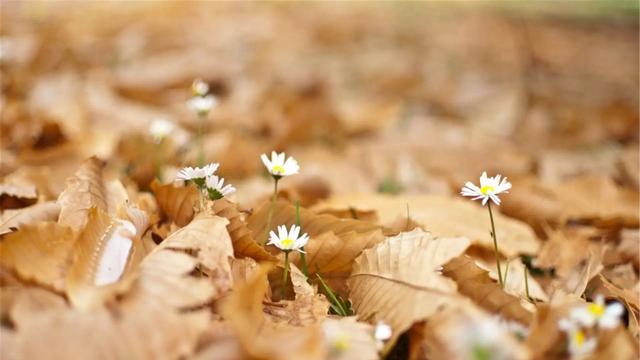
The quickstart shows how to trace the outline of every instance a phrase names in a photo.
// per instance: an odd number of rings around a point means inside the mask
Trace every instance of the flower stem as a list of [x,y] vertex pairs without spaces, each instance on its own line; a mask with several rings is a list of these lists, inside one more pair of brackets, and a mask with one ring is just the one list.
[[204,209],[204,200],[203,191],[203,187],[199,186],[198,187],[199,199],[200,211],[202,212]]
[[525,292],[526,296],[528,300],[533,302],[533,300],[530,295],[529,291],[528,274],[528,270],[525,264],[524,270],[524,274]]
[[275,177],[274,178],[274,192],[271,199],[271,202],[267,218],[267,225],[265,229],[265,235],[263,236],[263,240],[262,244],[265,244],[268,240],[269,233],[271,226],[272,218],[277,198],[278,187],[278,183],[279,179]]
[[494,220],[491,207],[491,201],[488,201],[488,209],[490,217],[491,225],[491,233],[493,240],[495,253],[497,270],[499,282],[501,287],[504,288],[504,283],[500,263],[500,255],[496,236]]
[[283,274],[282,282],[281,295],[281,300],[284,300],[285,295],[285,291],[288,277],[289,267],[289,251],[285,251],[284,267]]
[[198,137],[197,135],[198,143],[198,159],[197,163],[200,168],[204,165],[204,157],[203,136],[203,129],[204,121],[206,116],[199,112],[198,117]]
[[162,145],[161,147],[162,142],[159,142],[156,146],[154,160],[154,168],[156,177],[158,181],[162,182]]
[[[300,254],[300,258],[303,272],[306,277],[309,278],[308,268],[306,260],[306,256],[304,252],[304,247],[301,247],[302,252]],[[299,228],[300,226],[300,202],[298,199],[296,202],[296,224]]]

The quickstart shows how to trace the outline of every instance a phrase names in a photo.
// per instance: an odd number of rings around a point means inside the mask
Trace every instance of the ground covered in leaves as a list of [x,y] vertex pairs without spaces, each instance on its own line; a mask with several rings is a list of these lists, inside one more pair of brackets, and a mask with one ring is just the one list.
[[[323,3],[77,3],[3,2],[1,35],[0,280],[0,347],[3,359],[327,359],[529,359],[559,359],[579,356],[574,346],[596,343],[584,356],[603,359],[637,359],[639,328],[638,24],[637,12],[567,13],[512,12],[508,9],[429,4]],[[508,264],[504,289],[497,282],[494,247],[487,208],[458,194],[466,181],[477,182],[482,171],[507,176],[513,187],[493,209],[501,263]],[[195,185],[174,181],[180,167],[197,165],[200,142],[206,163],[220,163],[218,173],[238,189],[230,196],[200,205]],[[573,311],[601,297],[625,307],[616,327],[585,330],[582,340],[559,326]],[[297,252],[291,253],[291,273],[283,284],[283,253],[265,243],[269,228],[298,223],[311,238],[305,247],[307,270]],[[273,183],[259,157],[276,149],[297,158],[301,173],[280,179],[277,201],[272,204]],[[187,105],[193,79],[205,80],[218,103],[201,122]],[[176,127],[160,142],[148,133],[153,120],[165,118]],[[376,339],[375,327],[382,322],[392,327],[391,338]]]

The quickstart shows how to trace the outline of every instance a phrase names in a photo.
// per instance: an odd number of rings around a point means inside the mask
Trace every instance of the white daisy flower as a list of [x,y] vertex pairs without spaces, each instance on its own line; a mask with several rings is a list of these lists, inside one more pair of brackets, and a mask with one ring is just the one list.
[[493,318],[488,318],[483,320],[467,323],[461,326],[457,335],[459,339],[453,350],[457,353],[457,358],[462,359],[497,359],[504,360],[513,358],[503,343],[509,335],[504,327],[498,321]]
[[195,79],[192,84],[191,88],[193,96],[203,97],[208,94],[209,90],[209,85],[205,82],[200,79]]
[[324,337],[324,339],[327,344],[332,355],[338,356],[343,353],[347,351],[351,348],[351,338],[350,334],[341,329],[336,320],[331,320],[322,322],[322,330]]
[[594,337],[587,339],[587,338],[583,330],[574,322],[563,318],[559,323],[559,328],[567,333],[568,339],[568,349],[572,359],[582,358],[587,356],[594,352],[597,347],[597,339]]
[[199,167],[191,168],[193,167],[186,167],[180,170],[176,178],[178,180],[183,180],[187,181],[190,180],[195,182],[199,187],[204,185],[205,178],[212,176],[219,167],[219,163],[211,163],[201,168]]
[[586,304],[577,308],[572,309],[569,315],[570,319],[585,327],[590,328],[596,325],[600,328],[605,329],[612,329],[616,327],[620,324],[620,318],[624,311],[624,306],[618,302],[613,302],[607,305],[606,306],[604,296],[597,295],[594,302]]
[[217,200],[229,195],[236,191],[235,187],[230,184],[224,186],[224,178],[220,177],[214,175],[207,177],[205,182],[208,194],[211,200]]
[[392,334],[392,329],[389,325],[382,321],[378,321],[375,328],[374,333],[374,338],[375,338],[378,350],[380,350],[384,347],[384,343],[391,338]]
[[269,241],[266,245],[274,245],[280,249],[287,252],[292,250],[296,250],[300,252],[305,253],[301,248],[305,246],[309,239],[309,237],[306,233],[299,237],[300,230],[301,230],[300,226],[292,225],[290,230],[288,233],[285,225],[279,225],[278,228],[278,235],[273,231],[270,232],[270,236]]
[[297,162],[293,157],[288,157],[285,162],[285,153],[283,152],[279,154],[272,150],[271,159],[268,158],[266,154],[261,154],[261,159],[267,169],[272,176],[279,178],[283,176],[287,176],[297,174],[299,171],[299,166]]
[[188,102],[188,106],[199,115],[206,115],[211,109],[217,105],[217,99],[212,95],[207,95],[205,96],[196,96],[192,98]]
[[480,178],[480,187],[468,181],[462,189],[461,195],[466,196],[473,197],[472,201],[482,199],[482,205],[485,205],[491,199],[496,205],[500,205],[500,200],[497,195],[501,193],[508,193],[508,191],[513,186],[508,182],[506,177],[502,179],[500,174],[494,177],[488,177],[485,171]]
[[153,138],[156,143],[159,143],[165,138],[174,130],[175,126],[171,121],[164,119],[154,119],[150,125],[149,131]]

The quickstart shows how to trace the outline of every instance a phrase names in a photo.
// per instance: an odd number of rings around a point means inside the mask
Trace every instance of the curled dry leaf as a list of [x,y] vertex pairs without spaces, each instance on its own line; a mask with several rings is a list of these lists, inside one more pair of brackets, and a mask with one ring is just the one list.
[[13,209],[21,208],[32,204],[36,202],[38,197],[36,187],[32,185],[26,185],[10,183],[0,183],[0,210]]
[[472,258],[465,256],[460,256],[452,260],[445,265],[442,274],[451,278],[457,283],[459,292],[472,300],[479,306],[488,311],[499,314],[508,319],[514,320],[524,324],[529,324],[533,317],[532,313],[521,305],[521,300],[503,291],[499,284],[489,276],[488,272],[479,267]]
[[226,299],[221,308],[221,313],[235,332],[247,357],[252,358],[281,360],[288,359],[326,359],[326,352],[321,341],[321,331],[319,325],[313,325],[303,328],[295,327],[285,324],[274,327],[267,322],[263,310],[262,301],[268,287],[267,274],[270,268],[266,265],[260,265],[259,269],[254,272],[246,282],[236,285],[230,296]]
[[[493,241],[490,234],[491,225],[487,210],[477,204],[465,200],[433,195],[421,195],[408,197],[366,194],[356,194],[348,196],[333,198],[316,206],[315,209],[320,210],[331,208],[355,207],[361,210],[376,210],[380,218],[380,222],[385,225],[394,223],[398,217],[406,216],[408,204],[410,211],[410,218],[422,225],[436,237],[464,236],[470,239],[473,243],[493,250]],[[508,257],[512,257],[522,253],[529,254],[536,253],[539,247],[539,241],[530,227],[522,222],[508,218],[494,210],[494,217],[501,252]]]
[[383,320],[393,328],[393,336],[387,344],[387,350],[393,344],[400,334],[408,329],[413,323],[425,319],[457,297],[455,282],[439,274],[438,269],[453,258],[462,254],[471,243],[467,238],[447,238],[435,239],[429,234],[419,229],[410,232],[387,238],[373,248],[366,250],[356,259],[352,273],[348,280],[348,284],[351,290],[350,297],[353,303],[353,308],[360,318],[372,322]]
[[274,261],[277,259],[265,250],[262,246],[257,243],[237,207],[237,205],[223,198],[219,200],[214,201],[211,207],[211,212],[216,215],[226,218],[229,222],[227,229],[232,240],[234,249],[234,253],[236,257],[250,257],[259,261],[263,260]]
[[117,284],[127,272],[131,272],[139,263],[141,257],[133,255],[145,251],[140,236],[132,222],[116,219],[94,207],[89,213],[89,219],[77,242],[74,247],[71,266],[69,267],[66,279],[66,290],[71,302],[78,308],[90,308],[100,305],[110,297],[115,296],[118,288],[127,286],[127,284]]
[[35,282],[58,291],[64,291],[66,273],[70,260],[70,254],[78,235],[73,229],[67,226],[51,222],[45,222],[34,225],[23,225],[20,230],[6,235],[0,243],[0,257],[2,264],[15,272],[22,280]]
[[[319,215],[300,207],[300,223],[302,230],[311,237],[305,248],[307,255],[307,263],[310,276],[318,272],[328,279],[344,279],[350,274],[353,261],[363,250],[370,247],[383,240],[383,236],[381,227],[368,222],[350,219],[342,219],[329,215]],[[273,230],[279,225],[286,225],[287,228],[296,223],[296,210],[294,206],[284,202],[278,202],[274,209],[271,224]],[[248,218],[248,227],[256,237],[260,236],[264,239],[267,234],[266,227],[270,203],[266,203]],[[300,256],[296,253],[290,253],[290,260],[300,267]]]
[[0,216],[0,235],[2,235],[10,232],[14,229],[18,229],[23,225],[30,224],[34,224],[38,222],[51,221],[57,221],[60,211],[60,206],[54,202],[44,202],[21,209],[4,211]]
[[103,172],[104,162],[95,157],[92,157],[84,161],[76,173],[67,180],[67,186],[63,193],[59,195],[58,202],[61,206],[60,215],[58,221],[62,224],[71,226],[75,229],[81,229],[87,223],[90,209],[94,207],[104,212],[111,214],[115,214],[118,208],[126,203],[127,197],[126,191],[120,182],[116,180],[112,181],[105,181],[103,177]]
[[169,219],[173,221],[180,227],[187,225],[193,219],[194,213],[194,207],[197,203],[199,198],[198,191],[194,185],[190,184],[186,186],[179,187],[173,184],[161,184],[155,179],[151,186],[159,207],[164,215]]

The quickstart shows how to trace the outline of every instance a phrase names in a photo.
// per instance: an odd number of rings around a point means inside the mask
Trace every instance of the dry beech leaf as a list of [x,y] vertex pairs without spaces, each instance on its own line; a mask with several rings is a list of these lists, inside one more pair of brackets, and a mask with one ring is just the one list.
[[639,201],[639,192],[633,189],[620,187],[612,180],[605,176],[583,176],[551,187],[567,218],[571,220],[597,220],[601,222],[612,221],[618,222],[627,227],[637,227],[639,223],[638,205]]
[[5,210],[0,216],[0,235],[2,235],[14,231],[11,229],[18,229],[23,225],[34,224],[38,222],[51,221],[57,221],[60,211],[60,206],[54,202],[44,202],[24,208],[15,210]]
[[194,215],[194,207],[197,203],[199,198],[198,191],[194,185],[190,184],[186,186],[178,187],[173,184],[161,184],[155,180],[150,186],[156,198],[159,207],[164,215],[169,219],[173,221],[180,227],[187,225],[192,219]]
[[[352,317],[332,318],[325,319],[322,324],[325,345],[329,350],[329,355],[328,359],[335,360],[375,360],[380,358],[377,351],[377,344],[374,338],[374,327],[367,323],[357,321],[356,316]],[[333,350],[337,341],[344,341],[348,346],[340,351]]]
[[[490,234],[491,225],[487,210],[476,203],[465,199],[455,199],[433,195],[420,195],[408,197],[373,194],[355,194],[330,199],[313,208],[320,211],[332,208],[342,208],[351,206],[363,210],[376,210],[380,218],[381,223],[385,225],[394,223],[398,217],[405,217],[408,204],[410,211],[410,218],[437,237],[463,236],[469,238],[473,243],[493,250],[493,241]],[[508,257],[513,257],[519,254],[535,254],[539,247],[539,241],[532,230],[528,225],[516,220],[510,219],[494,210],[494,218],[501,252]]]
[[[502,272],[506,279],[504,291],[519,298],[526,299],[526,288],[524,278],[525,265],[522,262],[520,258],[509,260],[507,273]],[[542,288],[535,279],[535,278],[528,273],[528,278],[529,296],[535,300],[546,302],[550,300]],[[488,266],[483,266],[482,262],[477,264],[488,270],[490,269],[488,275],[496,281],[498,277],[494,263]],[[506,268],[507,264],[506,262],[501,262],[501,267]]]
[[460,256],[452,260],[445,265],[442,274],[452,279],[457,283],[459,292],[472,300],[479,306],[488,311],[499,314],[506,318],[520,322],[525,324],[529,324],[533,317],[532,313],[521,305],[521,300],[503,291],[499,284],[489,276],[488,272],[477,265],[473,259],[467,256]]
[[265,260],[272,261],[276,261],[276,257],[267,252],[264,248],[256,242],[251,231],[248,228],[246,223],[241,216],[236,204],[224,199],[214,201],[211,207],[211,212],[215,215],[223,217],[229,220],[229,224],[227,225],[227,229],[232,240],[234,249],[234,253],[236,257],[250,257],[259,261]]
[[[220,217],[200,213],[192,222],[172,234],[151,252],[140,264],[136,282],[131,295],[152,298],[158,298],[175,308],[185,309],[200,306],[224,294],[231,288],[233,279],[229,259],[233,257],[233,249],[226,228],[228,221]],[[209,276],[207,277],[196,277],[189,275],[196,270]]]
[[[305,248],[307,255],[307,261],[310,277],[319,271],[326,279],[344,279],[350,274],[353,261],[363,250],[370,247],[383,240],[381,227],[368,222],[350,219],[342,219],[329,215],[319,215],[300,207],[300,223],[302,230],[311,237]],[[279,225],[286,225],[287,228],[296,223],[296,211],[295,206],[284,202],[278,202],[274,209],[271,224],[273,230]],[[248,218],[248,226],[257,239],[264,238],[266,234],[267,219],[270,203],[266,203]],[[291,253],[290,260],[300,267],[300,259],[298,253]]]
[[37,201],[38,196],[36,187],[32,185],[17,184],[4,182],[0,184],[0,210],[12,209],[16,209],[31,205]]
[[321,341],[321,332],[319,324],[308,326],[304,328],[296,327],[284,324],[274,327],[266,319],[263,309],[262,301],[268,288],[267,274],[271,268],[266,265],[260,265],[259,269],[254,272],[248,280],[235,286],[231,294],[222,305],[221,313],[236,333],[247,358],[283,360],[288,359],[326,359],[326,352]]
[[502,197],[502,202],[500,206],[501,212],[513,218],[526,222],[531,226],[539,233],[543,233],[546,227],[561,225],[565,222],[563,210],[561,204],[557,201],[553,192],[542,185],[538,179],[533,178],[517,179],[512,182],[513,188],[518,191],[512,191],[506,196]]
[[66,272],[70,262],[70,253],[77,239],[77,233],[69,227],[57,223],[45,222],[39,224],[22,226],[20,230],[6,235],[0,243],[0,257],[3,266],[10,268],[22,279],[28,281],[33,281],[44,286],[60,291],[64,291]]
[[348,284],[351,290],[350,297],[355,311],[360,318],[372,322],[383,320],[393,328],[393,337],[387,344],[388,349],[402,332],[406,331],[413,323],[425,319],[457,296],[455,282],[439,274],[437,269],[453,258],[462,254],[471,243],[467,238],[449,238],[433,239],[431,235],[419,229],[387,238],[376,246],[363,252],[356,260]]
[[67,304],[64,298],[54,293],[41,288],[33,287],[5,287],[0,294],[0,314],[2,318],[10,320],[14,326],[18,325],[27,319],[48,312],[67,308]]
[[90,209],[94,207],[107,213],[114,215],[118,208],[126,203],[127,197],[126,191],[119,181],[105,181],[103,177],[103,172],[104,162],[95,157],[92,157],[84,161],[76,173],[67,180],[67,186],[64,192],[59,196],[58,201],[61,207],[59,219],[59,223],[71,226],[75,229],[82,229],[87,222]]
[[[74,310],[54,311],[33,316],[21,322],[16,333],[13,352],[18,359],[92,359],[105,357],[124,359],[168,359],[185,358],[193,353],[199,336],[205,329],[210,318],[206,311],[182,314],[177,313],[160,302],[154,301],[146,301],[128,304],[114,312],[104,309],[99,309],[89,312],[82,312]],[[140,341],[140,336],[144,336],[144,341]]]
[[264,311],[268,316],[269,320],[276,323],[284,322],[290,325],[299,326],[306,326],[321,321],[327,317],[329,307],[329,303],[323,295],[317,294],[313,287],[307,283],[306,277],[293,263],[290,268],[290,274],[295,296],[295,300],[284,300],[277,302],[270,302],[265,305]]
[[132,271],[138,264],[132,260],[138,258],[134,254],[144,251],[142,242],[139,233],[132,222],[114,218],[100,210],[93,208],[89,213],[89,218],[86,225],[74,247],[72,258],[72,263],[68,270],[66,281],[66,290],[71,302],[78,308],[89,308],[100,305],[104,301],[115,294],[114,289],[127,284],[117,284],[127,273]]

